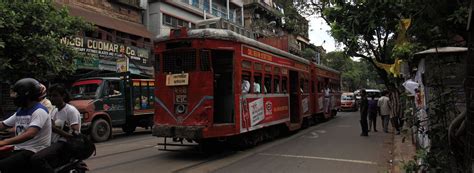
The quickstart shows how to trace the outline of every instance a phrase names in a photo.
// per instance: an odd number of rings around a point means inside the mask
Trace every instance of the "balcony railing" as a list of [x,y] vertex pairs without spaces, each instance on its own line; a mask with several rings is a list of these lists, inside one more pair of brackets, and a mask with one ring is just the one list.
[[244,3],[245,6],[250,5],[258,5],[268,11],[276,15],[282,14],[281,13],[281,12],[274,8],[273,5],[265,3],[263,0],[245,0]]

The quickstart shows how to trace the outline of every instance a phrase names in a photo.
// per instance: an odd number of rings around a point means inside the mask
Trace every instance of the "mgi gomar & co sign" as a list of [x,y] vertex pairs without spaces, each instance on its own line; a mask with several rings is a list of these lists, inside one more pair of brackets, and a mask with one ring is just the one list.
[[87,37],[74,37],[70,38],[64,37],[59,41],[63,44],[69,45],[73,47],[80,52],[83,52],[89,55],[96,55],[100,59],[105,59],[109,60],[114,61],[118,58],[120,58],[125,55],[130,58],[130,60],[134,61],[134,64],[145,66],[151,66],[151,63],[149,61],[150,53],[149,49],[140,48],[132,46],[128,46],[123,44],[109,42],[102,40],[95,39]]

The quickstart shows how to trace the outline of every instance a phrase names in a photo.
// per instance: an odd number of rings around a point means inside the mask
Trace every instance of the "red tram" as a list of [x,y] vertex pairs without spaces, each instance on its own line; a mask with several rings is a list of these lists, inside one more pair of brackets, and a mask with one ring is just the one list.
[[229,30],[215,29],[200,29],[188,30],[184,29],[172,30],[169,36],[158,38],[155,42],[155,111],[153,135],[159,137],[167,137],[185,139],[201,142],[207,139],[226,139],[232,137],[247,140],[253,143],[273,135],[276,129],[284,128],[291,131],[297,130],[311,124],[317,118],[328,118],[336,115],[340,105],[340,73],[327,67],[316,64],[302,58],[243,36]]

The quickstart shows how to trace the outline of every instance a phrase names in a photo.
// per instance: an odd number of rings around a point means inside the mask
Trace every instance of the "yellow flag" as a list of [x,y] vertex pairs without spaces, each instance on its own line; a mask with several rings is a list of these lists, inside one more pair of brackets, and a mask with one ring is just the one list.
[[407,18],[409,19],[401,19],[401,25],[404,30],[406,30],[410,27],[411,23],[411,19]]
[[375,63],[377,67],[384,69],[387,73],[396,77],[400,76],[401,63],[403,62],[403,61],[397,58],[394,63],[395,64],[388,64],[382,63],[375,61],[373,62]]

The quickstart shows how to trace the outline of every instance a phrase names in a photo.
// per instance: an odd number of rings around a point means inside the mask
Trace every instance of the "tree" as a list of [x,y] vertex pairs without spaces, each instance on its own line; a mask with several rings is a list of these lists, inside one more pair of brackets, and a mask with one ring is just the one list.
[[3,82],[13,82],[21,78],[28,77],[33,77],[42,81],[54,78],[62,78],[74,72],[76,68],[74,64],[74,59],[83,60],[86,58],[68,45],[60,44],[60,39],[64,37],[71,37],[81,32],[93,29],[91,25],[78,18],[69,16],[66,9],[58,9],[53,6],[52,2],[45,2],[35,1],[31,2],[15,1],[0,1],[0,80]]
[[[341,79],[342,77],[342,87],[344,91],[350,91],[348,92],[354,91],[361,88],[380,88],[376,83],[378,77],[371,66],[364,60],[358,62],[354,61],[346,54],[342,51],[334,51],[326,54],[322,61],[322,64],[342,72]],[[367,80],[372,81],[367,84]]]

